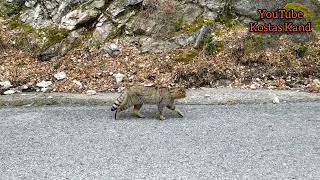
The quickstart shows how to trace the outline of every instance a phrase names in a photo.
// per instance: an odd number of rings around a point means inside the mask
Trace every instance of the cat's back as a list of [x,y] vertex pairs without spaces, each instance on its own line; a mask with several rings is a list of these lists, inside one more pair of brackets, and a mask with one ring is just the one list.
[[168,88],[162,87],[155,87],[137,86],[130,86],[127,91],[129,95],[133,98],[137,98],[145,104],[155,104],[159,103],[162,99],[166,99],[169,97],[169,93]]

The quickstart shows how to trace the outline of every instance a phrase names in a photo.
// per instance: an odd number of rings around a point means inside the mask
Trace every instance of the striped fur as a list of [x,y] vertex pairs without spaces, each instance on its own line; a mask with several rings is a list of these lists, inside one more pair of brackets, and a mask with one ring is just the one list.
[[160,114],[160,119],[164,119],[163,112],[163,107],[168,107],[169,109],[177,111],[180,116],[183,114],[175,108],[174,104],[174,100],[177,99],[183,98],[187,95],[184,88],[178,88],[156,87],[134,86],[132,86],[125,89],[123,93],[119,96],[112,106],[110,111],[115,111],[115,120],[117,116],[117,113],[125,110],[133,106],[134,107],[133,111],[135,115],[139,117],[143,117],[144,116],[138,112],[143,104],[154,104],[158,105],[158,107]]

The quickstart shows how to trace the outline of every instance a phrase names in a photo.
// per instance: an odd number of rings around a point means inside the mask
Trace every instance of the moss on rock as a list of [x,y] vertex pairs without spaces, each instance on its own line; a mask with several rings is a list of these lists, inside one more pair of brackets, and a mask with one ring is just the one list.
[[[320,31],[320,20],[319,18],[320,12],[315,12],[311,10],[311,9],[304,5],[300,3],[287,3],[285,7],[286,10],[290,10],[292,9],[296,11],[302,11],[304,13],[304,17],[305,21],[310,22],[312,22],[313,28],[316,31]],[[320,7],[320,3],[315,1],[312,2],[318,7]]]
[[69,31],[65,29],[53,28],[46,28],[38,30],[39,31],[38,34],[43,34],[44,37],[46,37],[46,46],[50,46],[60,42],[68,36],[69,32]]
[[45,38],[46,40],[45,45],[43,46],[48,47],[55,44],[60,42],[68,36],[69,32],[68,30],[60,28],[52,27],[48,28],[36,29],[34,28],[30,25],[26,23],[21,22],[18,18],[14,18],[10,23],[10,27],[13,29],[19,29],[27,33],[28,34],[30,34],[36,38]]
[[196,20],[189,24],[183,24],[183,19],[178,17],[177,21],[177,25],[181,26],[180,29],[184,32],[194,32],[198,30],[203,26],[205,25],[209,25],[210,26],[214,24],[214,20],[206,18],[202,16],[200,18],[199,16]]
[[296,11],[302,11],[304,13],[304,17],[306,21],[310,21],[313,16],[315,16],[315,13],[307,7],[304,5],[300,3],[289,3],[287,4],[286,4],[285,8],[287,11],[292,9]]
[[185,63],[189,62],[195,58],[198,54],[198,51],[195,49],[192,48],[188,49],[181,50],[175,55],[174,60],[177,62],[185,62]]

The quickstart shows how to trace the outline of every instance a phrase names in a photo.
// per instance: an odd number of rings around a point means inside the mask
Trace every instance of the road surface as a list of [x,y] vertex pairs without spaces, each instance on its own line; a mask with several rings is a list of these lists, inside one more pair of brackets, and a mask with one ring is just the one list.
[[178,107],[185,112],[185,118],[180,118],[173,113],[168,113],[164,122],[156,119],[156,107],[143,107],[142,113],[146,115],[145,119],[132,118],[128,112],[120,114],[120,120],[114,120],[110,107],[50,107],[28,108],[8,108],[0,109],[0,179],[149,179],[273,179],[320,179],[320,102],[311,102],[309,103],[283,103],[279,104],[212,106],[185,105]]

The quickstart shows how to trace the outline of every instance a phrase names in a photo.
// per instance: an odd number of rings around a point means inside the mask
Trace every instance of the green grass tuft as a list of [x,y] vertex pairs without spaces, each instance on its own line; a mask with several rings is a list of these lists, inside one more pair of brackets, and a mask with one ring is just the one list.
[[192,49],[186,49],[182,50],[177,54],[176,55],[174,58],[175,61],[178,62],[190,62],[195,57],[198,55],[198,51],[196,49],[190,48]]

